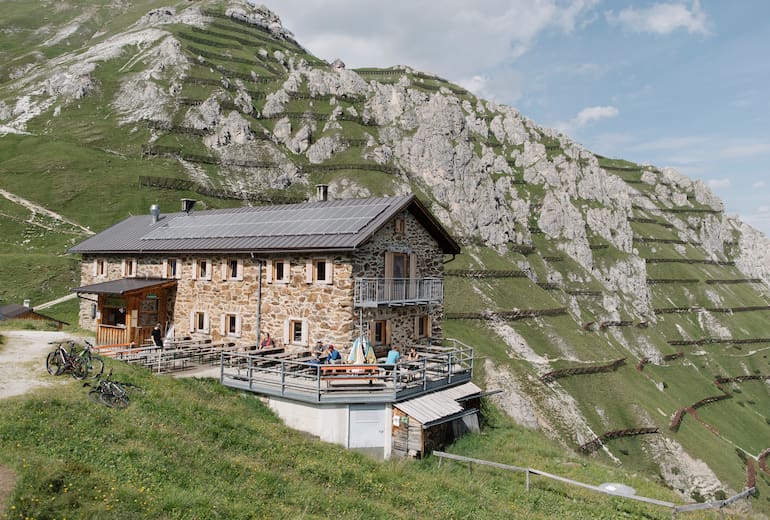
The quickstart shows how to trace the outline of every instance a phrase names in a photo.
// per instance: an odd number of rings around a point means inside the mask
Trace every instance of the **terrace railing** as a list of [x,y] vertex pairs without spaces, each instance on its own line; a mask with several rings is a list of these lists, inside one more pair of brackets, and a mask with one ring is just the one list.
[[355,280],[354,303],[355,307],[377,307],[382,305],[397,306],[427,304],[434,304],[443,302],[443,279],[437,278],[359,278]]

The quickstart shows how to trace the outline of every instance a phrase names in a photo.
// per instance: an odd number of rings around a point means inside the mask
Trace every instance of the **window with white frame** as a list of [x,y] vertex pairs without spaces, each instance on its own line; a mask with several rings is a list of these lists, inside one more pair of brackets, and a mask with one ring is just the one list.
[[275,283],[288,284],[290,280],[290,262],[285,259],[274,259],[268,261],[266,267],[266,275],[267,283]]
[[193,259],[193,279],[204,280],[211,280],[212,270],[212,265],[210,259]]
[[306,279],[307,283],[327,284],[331,284],[333,280],[333,262],[326,258],[318,258],[316,259],[308,260],[306,266]]
[[233,258],[225,260],[222,266],[222,279],[228,281],[238,281],[243,280],[243,263],[241,259],[236,259]]
[[181,273],[182,263],[181,259],[175,258],[169,258],[163,260],[163,277],[169,279],[181,279]]
[[103,258],[97,258],[94,262],[94,273],[93,271],[94,276],[103,277],[107,275],[108,262]]
[[122,277],[136,277],[137,273],[138,261],[134,258],[128,258],[122,260]]
[[222,315],[221,322],[221,332],[222,336],[239,337],[241,336],[241,319],[239,313],[226,313]]
[[207,334],[209,333],[209,317],[207,311],[197,310],[190,313],[190,332],[204,333]]
[[308,344],[308,323],[307,319],[301,318],[290,318],[285,320],[284,325],[284,343],[289,344],[307,346]]

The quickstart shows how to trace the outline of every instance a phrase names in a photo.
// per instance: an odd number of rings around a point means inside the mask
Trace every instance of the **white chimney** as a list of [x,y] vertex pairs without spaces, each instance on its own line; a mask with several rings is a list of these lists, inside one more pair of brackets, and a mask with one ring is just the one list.
[[30,306],[30,299],[24,299],[23,302],[23,306],[29,308]]
[[316,187],[316,197],[318,201],[327,201],[328,199],[328,185],[324,184],[317,184]]
[[152,204],[150,208],[150,213],[152,217],[152,224],[154,224],[158,222],[160,214],[160,208],[158,204]]

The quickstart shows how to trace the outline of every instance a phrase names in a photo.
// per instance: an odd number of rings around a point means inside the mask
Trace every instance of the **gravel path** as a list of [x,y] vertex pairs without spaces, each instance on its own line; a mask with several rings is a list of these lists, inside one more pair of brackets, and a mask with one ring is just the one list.
[[34,331],[2,331],[0,335],[5,336],[5,343],[0,346],[0,399],[17,396],[39,387],[48,387],[63,383],[63,379],[54,378],[47,373],[45,366],[46,355],[54,348],[49,342],[72,339],[81,340],[69,334],[60,332]]

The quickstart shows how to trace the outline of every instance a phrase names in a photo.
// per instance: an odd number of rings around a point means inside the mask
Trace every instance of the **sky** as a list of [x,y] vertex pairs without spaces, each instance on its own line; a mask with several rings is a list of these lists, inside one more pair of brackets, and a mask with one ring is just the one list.
[[725,209],[770,236],[770,59],[770,0],[670,0],[666,1],[594,0],[344,0],[265,0],[302,45],[318,57],[330,61],[340,58],[348,68],[404,65],[436,74],[468,89],[480,97],[512,106],[539,125],[558,129],[597,154],[662,167],[672,167],[691,178],[703,180],[725,203]]

